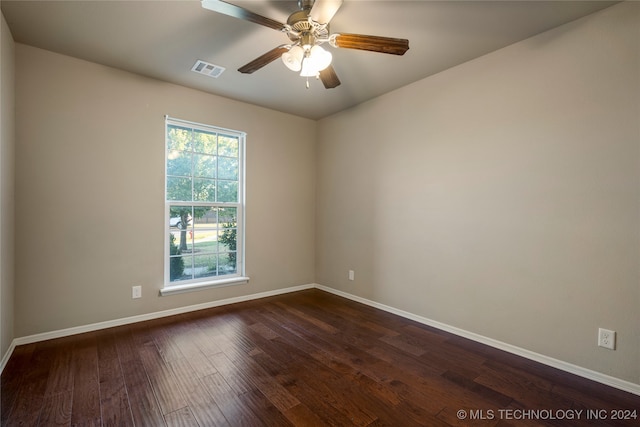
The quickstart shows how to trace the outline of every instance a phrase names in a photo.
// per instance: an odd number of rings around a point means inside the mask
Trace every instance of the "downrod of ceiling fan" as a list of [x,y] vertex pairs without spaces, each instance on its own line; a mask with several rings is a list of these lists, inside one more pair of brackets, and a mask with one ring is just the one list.
[[313,0],[298,0],[298,5],[301,10],[311,10],[315,1]]

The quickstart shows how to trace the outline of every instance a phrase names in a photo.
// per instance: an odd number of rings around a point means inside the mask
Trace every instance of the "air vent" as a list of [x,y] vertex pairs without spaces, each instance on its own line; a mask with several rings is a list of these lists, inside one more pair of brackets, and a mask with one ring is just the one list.
[[209,77],[218,78],[225,70],[226,68],[206,62],[198,59],[192,68],[192,71],[209,76]]

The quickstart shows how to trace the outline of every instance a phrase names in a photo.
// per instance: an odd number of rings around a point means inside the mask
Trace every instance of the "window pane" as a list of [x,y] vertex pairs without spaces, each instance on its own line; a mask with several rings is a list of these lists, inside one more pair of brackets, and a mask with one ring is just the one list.
[[192,250],[193,235],[192,231],[188,229],[184,229],[172,233],[175,239],[174,243],[177,249],[176,255],[180,255],[187,256],[191,254]]
[[207,255],[200,255],[194,256],[194,263],[193,274],[194,278],[199,278],[213,276],[217,276],[217,258],[216,254],[209,254]]
[[233,207],[227,208],[219,208],[218,212],[219,214],[219,222],[224,225],[225,223],[232,227],[236,227],[237,215],[237,208]]
[[193,253],[195,254],[214,253],[218,252],[218,231],[215,229],[200,229],[196,228],[193,233],[193,242],[194,248]]
[[194,189],[193,200],[196,201],[215,202],[216,186],[216,181],[212,180],[195,178],[194,181]]
[[232,274],[236,273],[236,252],[227,253],[219,254],[218,259],[218,275]]
[[191,257],[173,256],[170,259],[170,280],[171,282],[191,279],[191,276],[185,274],[186,266],[191,266]]
[[219,135],[218,144],[218,155],[223,156],[234,157],[238,158],[238,150],[239,144],[238,139],[239,138],[225,135]]
[[183,127],[172,125],[168,125],[167,128],[168,150],[179,150],[186,151],[191,150],[191,129]]
[[218,187],[218,194],[217,201],[222,202],[238,202],[238,183],[235,181],[217,181]]
[[218,238],[217,236],[218,244],[218,252],[224,252],[235,251],[237,248],[237,229],[230,226],[231,224],[226,223],[222,225],[224,229],[218,230]]
[[185,229],[191,227],[192,223],[192,207],[188,206],[170,206],[170,213],[169,226],[172,231]]
[[168,153],[167,160],[167,174],[175,176],[191,176],[191,153],[175,150],[173,150]]
[[201,207],[195,206],[195,218],[194,222],[196,228],[203,227],[213,228],[217,227],[218,217],[218,209],[214,207],[210,207],[206,206]]
[[218,157],[218,178],[221,179],[234,180],[238,180],[238,158]]
[[215,133],[202,131],[194,131],[193,140],[193,149],[195,152],[215,155],[217,151],[217,134]]
[[182,201],[191,201],[192,199],[191,178],[174,177],[168,176],[167,179],[167,200]]
[[237,208],[221,208],[219,211],[220,229],[218,232],[218,251],[222,252],[219,257],[218,261],[220,274],[232,274],[236,272],[237,229]]
[[194,160],[193,164],[194,170],[194,176],[198,177],[209,178],[216,178],[216,157],[208,155],[194,155]]

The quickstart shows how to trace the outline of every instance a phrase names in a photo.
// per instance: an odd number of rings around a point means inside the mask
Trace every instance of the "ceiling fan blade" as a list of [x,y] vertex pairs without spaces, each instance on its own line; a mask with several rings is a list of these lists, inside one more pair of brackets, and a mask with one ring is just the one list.
[[283,29],[285,25],[277,21],[260,15],[238,6],[226,2],[221,0],[202,0],[202,7],[209,10],[236,18],[248,21],[271,28],[275,29],[279,31]]
[[325,24],[330,22],[330,21],[341,6],[344,0],[315,0],[309,16],[315,21],[321,24]]
[[290,49],[285,45],[281,45],[271,50],[250,62],[243,66],[238,69],[239,72],[247,74],[250,74],[256,71],[272,62],[277,59],[281,57],[283,53],[288,51]]
[[333,67],[334,66],[329,65],[328,67],[323,70],[319,73],[320,78],[324,85],[326,89],[334,88],[340,85],[341,83]]
[[409,48],[409,41],[405,39],[392,38],[366,35],[354,34],[341,34],[335,34],[335,46],[341,48],[356,49],[398,55],[403,55]]

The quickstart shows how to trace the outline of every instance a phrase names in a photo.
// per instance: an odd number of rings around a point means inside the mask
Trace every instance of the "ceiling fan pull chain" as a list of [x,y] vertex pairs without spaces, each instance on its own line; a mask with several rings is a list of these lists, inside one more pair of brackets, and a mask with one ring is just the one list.
[[306,89],[309,89],[310,88],[309,79],[310,78],[306,77]]

